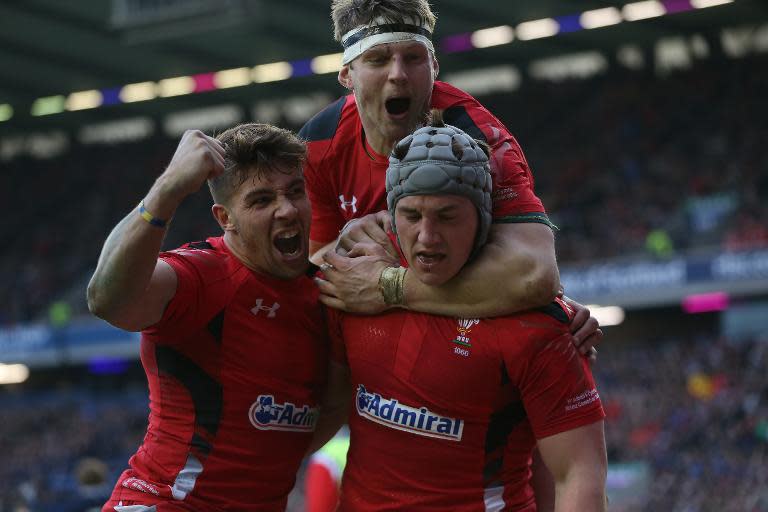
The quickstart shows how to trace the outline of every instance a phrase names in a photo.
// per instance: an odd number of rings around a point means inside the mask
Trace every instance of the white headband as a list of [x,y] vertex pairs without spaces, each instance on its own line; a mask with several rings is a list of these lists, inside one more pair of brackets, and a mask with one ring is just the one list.
[[412,18],[405,18],[401,23],[394,23],[379,16],[368,25],[361,26],[351,30],[342,36],[342,45],[344,49],[342,65],[347,64],[372,47],[383,44],[405,41],[414,41],[422,43],[434,54],[434,47],[431,40],[432,34],[426,25]]

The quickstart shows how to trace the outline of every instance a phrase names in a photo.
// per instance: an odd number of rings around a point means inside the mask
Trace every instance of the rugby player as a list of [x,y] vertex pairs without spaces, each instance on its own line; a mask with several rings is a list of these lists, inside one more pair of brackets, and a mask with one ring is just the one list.
[[[246,124],[227,130],[214,139],[198,131],[186,131],[169,166],[152,186],[142,202],[115,227],[106,241],[87,292],[90,311],[118,327],[141,332],[141,359],[149,384],[150,412],[146,437],[119,479],[103,512],[238,511],[284,511],[298,468],[310,444],[317,419],[319,396],[325,381],[328,352],[326,329],[315,285],[307,275],[310,210],[302,170],[306,147],[292,132],[263,124]],[[185,197],[198,190],[207,179],[214,202],[212,212],[224,234],[168,252],[159,252],[169,221]]]
[[[419,510],[430,511],[536,511],[537,507],[531,479],[531,461],[536,445],[555,482],[555,512],[606,510],[605,483],[607,466],[603,426],[604,413],[586,358],[576,351],[568,325],[573,311],[559,298],[543,308],[489,319],[469,316],[459,318],[392,309],[373,317],[339,313],[332,320],[334,367],[330,389],[336,390],[336,402],[329,401],[329,411],[349,412],[350,446],[341,489],[341,511]],[[387,203],[402,266],[385,268],[380,286],[387,303],[401,302],[409,292],[403,284],[407,275],[428,287],[441,287],[481,253],[492,225],[492,181],[487,154],[477,142],[458,128],[438,122],[420,129],[394,147],[386,177]],[[325,273],[337,271],[326,264]]]

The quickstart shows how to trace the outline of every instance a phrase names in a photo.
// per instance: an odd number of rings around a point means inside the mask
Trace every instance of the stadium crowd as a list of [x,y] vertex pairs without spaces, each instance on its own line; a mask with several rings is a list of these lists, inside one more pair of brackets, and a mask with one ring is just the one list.
[[141,381],[129,382],[101,379],[87,383],[64,378],[52,388],[31,390],[17,389],[5,390],[1,397],[3,420],[0,424],[0,451],[3,461],[0,465],[0,512],[42,511],[82,512],[98,506],[98,511],[111,490],[118,470],[140,442],[145,430],[147,414],[146,392]]
[[[533,89],[510,99],[511,103],[499,111],[511,113],[508,122],[521,141],[535,174],[537,191],[560,229],[557,242],[558,256],[562,263],[581,262],[634,255],[668,257],[676,252],[703,247],[721,247],[726,250],[751,248],[768,244],[768,207],[759,199],[768,196],[768,157],[762,147],[768,136],[764,121],[768,116],[766,58],[706,65],[662,77],[626,72],[603,76],[584,82],[572,82]],[[544,117],[530,115],[531,106],[551,104],[555,104]]]
[[[650,469],[645,481],[634,483],[629,498],[620,494],[622,485],[609,479],[609,493],[617,493],[610,508],[615,512],[635,512],[661,510],[672,512],[755,512],[768,510],[768,383],[763,375],[768,364],[768,339],[737,342],[707,335],[689,339],[675,338],[626,341],[612,339],[602,352],[594,369],[607,415],[606,429],[609,460],[612,465],[638,463]],[[0,512],[82,512],[106,499],[116,478],[144,434],[147,412],[146,395],[141,380],[121,376],[95,378],[45,391],[3,390],[0,400],[4,420],[0,423]],[[105,463],[101,481],[83,469],[84,461],[95,460]],[[301,511],[303,501],[299,492],[290,503],[289,510]]]
[[[768,67],[765,56],[701,66],[662,77],[646,72],[617,71],[584,81],[576,80],[555,84],[528,81],[518,93],[483,97],[482,101],[502,118],[521,143],[535,175],[537,191],[558,228],[557,249],[561,265],[621,257],[664,258],[699,247],[739,250],[768,246],[768,206],[760,198],[768,197],[768,156],[762,148],[768,136],[764,121],[768,116]],[[21,157],[4,164],[5,172],[0,175],[0,198],[14,217],[0,228],[7,245],[0,258],[0,280],[6,285],[0,289],[0,326],[44,319],[52,302],[66,297],[76,313],[85,312],[82,289],[108,231],[166,166],[177,142],[158,135],[149,141],[111,146],[75,146],[66,154],[47,161]],[[173,225],[165,247],[172,247],[201,233],[219,233],[208,211],[209,197],[204,189],[178,215],[186,221]],[[24,236],[18,236],[20,224],[25,226]],[[119,174],[121,187],[113,186]]]
[[765,378],[765,369],[768,365],[768,339],[736,344],[726,339],[699,336],[693,339],[672,338],[626,347],[611,347],[595,368],[607,413],[606,430],[609,460],[613,463],[644,461],[650,465],[651,471],[646,492],[637,494],[634,505],[610,508],[619,511],[664,510],[685,512],[726,511],[756,512],[768,509],[768,383]]

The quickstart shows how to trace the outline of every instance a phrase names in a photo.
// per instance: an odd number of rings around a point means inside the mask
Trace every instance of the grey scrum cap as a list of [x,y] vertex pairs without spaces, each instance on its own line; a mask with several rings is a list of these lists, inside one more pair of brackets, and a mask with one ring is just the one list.
[[398,201],[404,197],[416,195],[457,195],[467,197],[475,206],[479,214],[479,223],[472,254],[473,257],[486,241],[492,218],[492,205],[491,201],[492,183],[488,157],[475,140],[459,128],[449,125],[442,126],[427,126],[419,129],[399,142],[390,156],[386,177],[387,205],[393,220],[393,227],[396,233],[395,218],[395,208]]

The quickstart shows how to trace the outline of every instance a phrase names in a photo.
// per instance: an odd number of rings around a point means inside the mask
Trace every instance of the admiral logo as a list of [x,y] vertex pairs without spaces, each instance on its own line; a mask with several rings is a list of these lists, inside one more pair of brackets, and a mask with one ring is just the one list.
[[458,324],[457,328],[458,334],[456,338],[452,341],[457,344],[469,347],[471,347],[470,337],[468,336],[473,326],[479,324],[480,320],[478,319],[468,319],[460,318],[458,320]]
[[463,420],[438,415],[433,413],[424,407],[416,408],[401,404],[395,399],[387,399],[376,393],[369,393],[363,385],[359,383],[356,398],[356,406],[358,414],[364,418],[391,428],[405,431],[413,434],[453,441],[461,441],[463,432]]
[[310,408],[307,404],[300,408],[291,403],[275,404],[273,395],[260,395],[249,409],[249,418],[254,427],[261,430],[276,430],[306,432],[311,432],[315,430],[318,414],[318,408]]

